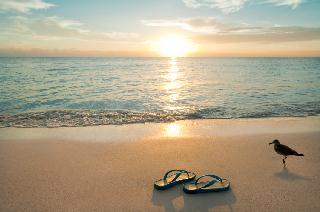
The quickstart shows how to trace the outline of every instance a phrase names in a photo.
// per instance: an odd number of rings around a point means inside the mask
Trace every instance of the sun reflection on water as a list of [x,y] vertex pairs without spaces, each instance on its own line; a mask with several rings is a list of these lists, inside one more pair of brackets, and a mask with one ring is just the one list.
[[175,58],[171,58],[170,65],[170,67],[169,72],[167,77],[169,81],[166,85],[166,89],[167,91],[171,91],[175,89],[177,89],[181,87],[181,85],[179,81],[177,81],[178,77],[178,74],[179,70],[177,65],[176,60]]
[[177,61],[176,58],[171,58],[169,64],[170,62],[170,68],[166,77],[166,79],[169,81],[165,84],[165,88],[167,93],[167,104],[166,108],[171,111],[176,109],[178,108],[176,104],[176,103],[179,99],[179,88],[183,87],[182,86],[178,79],[179,73],[179,69],[177,65]]
[[170,68],[170,73],[169,71],[171,81],[175,81],[177,78],[178,72],[178,68],[176,63],[176,59],[175,58],[171,58],[170,65],[171,65]]

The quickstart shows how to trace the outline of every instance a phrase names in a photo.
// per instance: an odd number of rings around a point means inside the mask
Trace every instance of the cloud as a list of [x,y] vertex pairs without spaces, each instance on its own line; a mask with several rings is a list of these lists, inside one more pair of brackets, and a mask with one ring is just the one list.
[[320,40],[320,27],[314,27],[288,26],[255,26],[247,24],[231,23],[224,23],[213,17],[198,17],[194,18],[188,18],[172,20],[143,20],[142,23],[147,26],[154,27],[177,27],[193,33],[193,37],[195,41],[228,43],[251,42],[288,42],[301,41]]
[[49,17],[37,18],[23,17],[19,16],[14,18],[13,31],[20,34],[30,35],[42,37],[73,37],[82,35],[86,31],[79,28],[82,24],[78,22],[69,20],[62,20],[57,17]]
[[56,5],[49,3],[45,2],[42,0],[1,0],[0,3],[0,12],[15,11],[15,12],[28,13],[32,10],[47,9]]
[[18,17],[13,18],[13,23],[11,28],[11,32],[17,34],[31,36],[37,38],[50,40],[51,39],[63,39],[68,38],[84,40],[94,40],[98,41],[117,40],[134,39],[138,38],[138,34],[134,33],[118,32],[99,32],[91,31],[85,28],[82,23],[72,20],[65,20],[54,16],[52,17],[47,17],[35,18],[18,16]]
[[185,4],[187,7],[194,8],[204,7],[217,8],[221,10],[225,13],[230,13],[235,12],[239,10],[249,3],[257,3],[255,4],[261,3],[268,4],[272,4],[276,6],[290,6],[294,9],[295,8],[305,0],[267,0],[260,2],[262,1],[252,0],[182,0]]
[[251,42],[266,43],[289,42],[296,42],[305,41],[320,40],[320,28],[314,28],[294,26],[282,26],[278,27],[261,28],[260,30],[253,33],[245,33],[233,34],[231,33],[219,34],[196,35],[193,37],[199,41],[206,42],[232,43]]
[[300,4],[304,1],[302,0],[268,0],[267,3],[271,3],[276,5],[277,6],[290,6],[294,9]]
[[195,17],[193,18],[186,18],[171,20],[162,19],[154,20],[142,20],[141,23],[147,26],[154,27],[177,27],[191,32],[200,33],[210,34],[211,33],[222,33],[241,32],[248,31],[248,30],[252,31],[259,28],[243,24],[239,25],[240,24],[224,23],[213,17]]
[[186,5],[187,6],[193,8],[205,7],[216,8],[221,9],[223,12],[228,13],[237,11],[243,7],[244,5],[248,0],[183,0],[183,1]]

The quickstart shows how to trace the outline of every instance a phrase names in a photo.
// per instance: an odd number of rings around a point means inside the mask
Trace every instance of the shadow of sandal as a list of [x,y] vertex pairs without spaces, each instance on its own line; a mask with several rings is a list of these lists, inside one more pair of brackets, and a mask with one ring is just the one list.
[[164,207],[165,212],[179,211],[174,207],[173,200],[183,195],[184,193],[182,190],[182,185],[179,185],[172,188],[165,190],[162,191],[154,189],[153,191],[152,200],[153,205],[160,206]]
[[[152,202],[154,205],[164,207],[165,212],[182,211],[207,211],[219,206],[227,206],[231,212],[232,210],[233,212],[232,205],[236,200],[235,196],[233,193],[231,188],[226,191],[195,194],[188,194],[184,193],[182,189],[182,185],[180,185],[170,189],[162,191],[154,190],[153,189]],[[175,208],[173,201],[178,198],[183,197],[183,208]]]
[[232,205],[234,202],[235,204],[236,198],[231,188],[225,191],[215,192],[196,194],[184,194],[184,207],[183,211],[208,211],[214,209],[215,207],[222,206],[227,206],[231,212],[232,210],[233,212]]

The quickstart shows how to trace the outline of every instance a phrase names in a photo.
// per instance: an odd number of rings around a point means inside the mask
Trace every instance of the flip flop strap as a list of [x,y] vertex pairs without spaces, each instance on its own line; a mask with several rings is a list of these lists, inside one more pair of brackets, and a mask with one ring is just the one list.
[[187,173],[187,174],[189,178],[189,172],[185,170],[171,170],[169,171],[165,174],[163,179],[166,180],[169,174],[173,172],[177,172],[175,177],[173,178],[171,182],[177,181],[175,180],[178,179],[182,173]]
[[211,177],[214,179],[210,181],[200,188],[205,188],[210,186],[214,184],[219,181],[222,182],[223,179],[218,176],[211,174],[207,175],[204,175],[200,177],[195,181],[195,185],[198,185],[199,184],[199,180],[202,178],[207,177]]

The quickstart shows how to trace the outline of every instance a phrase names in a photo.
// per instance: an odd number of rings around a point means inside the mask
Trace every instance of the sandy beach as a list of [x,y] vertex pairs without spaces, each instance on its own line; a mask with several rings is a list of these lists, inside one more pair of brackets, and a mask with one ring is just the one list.
[[[192,120],[169,123],[67,128],[0,128],[0,211],[320,211],[320,117],[309,117],[307,118],[280,118],[217,120]],[[181,185],[165,191],[153,190],[153,182],[161,178],[166,171],[171,169],[186,169],[200,175],[212,173],[231,180],[231,189],[224,192],[193,195],[183,193]],[[282,157],[274,152],[273,147],[267,144],[277,138],[281,142],[304,154],[306,157],[288,157],[286,169],[282,164]]]

